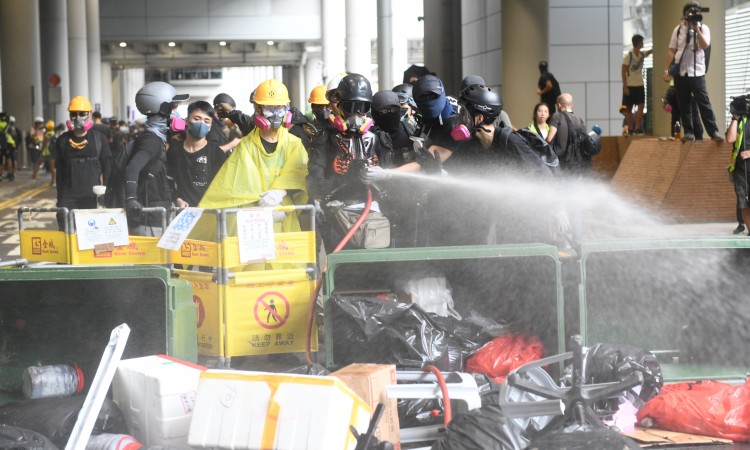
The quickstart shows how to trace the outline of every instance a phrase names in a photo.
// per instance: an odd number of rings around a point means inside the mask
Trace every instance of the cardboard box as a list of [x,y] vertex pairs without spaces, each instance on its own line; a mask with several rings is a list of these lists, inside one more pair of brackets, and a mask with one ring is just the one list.
[[383,403],[385,408],[375,433],[375,435],[379,440],[393,442],[395,450],[400,450],[400,427],[398,417],[397,400],[387,398],[387,385],[396,383],[396,370],[395,365],[363,364],[352,364],[331,374],[340,379],[369,405],[374,413],[377,403]]

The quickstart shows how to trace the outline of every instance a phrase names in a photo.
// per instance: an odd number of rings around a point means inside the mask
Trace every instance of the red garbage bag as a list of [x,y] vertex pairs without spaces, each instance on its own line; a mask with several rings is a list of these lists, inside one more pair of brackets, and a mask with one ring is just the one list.
[[702,381],[664,385],[659,395],[649,400],[637,414],[639,422],[648,417],[653,419],[657,427],[668,430],[723,438],[741,442],[750,441],[750,383],[736,386],[725,383],[712,381]]
[[503,382],[508,373],[524,364],[540,359],[544,356],[544,348],[539,336],[521,335],[504,335],[493,339],[482,347],[472,356],[467,361],[465,370],[470,373],[479,373],[487,375],[499,383]]

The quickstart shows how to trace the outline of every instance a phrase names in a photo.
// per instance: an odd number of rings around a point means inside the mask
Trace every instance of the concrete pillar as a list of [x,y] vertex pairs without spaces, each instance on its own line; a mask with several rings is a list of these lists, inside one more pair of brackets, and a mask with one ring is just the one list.
[[104,117],[112,116],[114,111],[113,104],[113,94],[112,71],[111,63],[107,62],[101,62],[102,98],[102,108],[101,110]]
[[[721,0],[703,0],[700,5],[710,8],[710,12],[704,14],[704,24],[709,27],[711,34],[711,53],[709,69],[706,78],[707,89],[720,133],[724,132],[726,128],[725,115],[725,42],[725,2]],[[667,64],[668,46],[672,31],[678,24],[682,15],[682,9],[686,2],[682,0],[661,0],[653,2],[653,49],[654,99],[659,98],[668,87],[668,83],[663,81],[663,72]],[[654,121],[654,134],[658,136],[670,136],[670,115],[658,112],[653,115]]]
[[303,82],[302,78],[304,75],[299,66],[284,66],[282,79],[288,90],[292,106],[295,106],[303,112],[305,111],[305,105],[307,98],[302,92],[303,88]]
[[102,90],[103,82],[101,70],[100,26],[99,25],[99,0],[86,0],[86,30],[87,44],[88,64],[89,98],[94,110],[101,110],[102,104]]
[[128,68],[119,71],[119,86],[121,105],[121,117],[130,123],[138,118],[143,117],[137,110],[135,103],[135,97],[137,92],[145,83],[145,70],[141,68]]
[[83,96],[89,98],[88,54],[87,45],[86,8],[86,0],[67,0],[68,32],[69,59],[70,85],[70,91],[71,97],[78,96]]
[[371,48],[370,39],[366,31],[366,27],[365,22],[370,18],[361,12],[361,7],[360,0],[346,0],[346,36],[345,40],[346,44],[346,71],[349,73],[358,73],[363,75],[370,80],[371,77]]
[[[68,43],[67,34],[67,11],[65,3],[57,0],[40,0],[40,24],[42,56],[41,60],[42,70],[42,91],[45,109],[44,116],[52,119],[58,124],[68,119],[67,104],[70,97],[70,85]],[[49,81],[51,74],[57,74],[60,78],[60,83],[57,88],[53,88]],[[52,94],[52,100],[59,100],[55,103],[51,102],[50,94]],[[55,99],[55,95],[59,95],[59,99]]]
[[[39,116],[43,114],[42,94],[39,13],[39,5],[37,0],[29,0],[21,2],[13,0],[0,0],[0,41],[2,45],[1,55],[3,75],[2,76],[3,103],[2,109],[15,116],[17,125],[23,133],[31,127],[34,116]],[[27,155],[23,149],[17,153],[19,165],[25,168]]]
[[[537,81],[539,77],[538,62],[543,59],[548,59],[549,40],[548,36],[549,22],[549,6],[547,0],[528,2],[524,0],[503,0],[501,17],[502,67],[502,93],[505,109],[515,126],[525,126],[531,119],[531,106],[539,102],[539,97],[535,92]],[[523,39],[517,38],[523,35]]]
[[377,0],[377,14],[378,18],[377,27],[377,42],[378,82],[379,90],[383,90],[390,89],[393,85],[393,80],[392,76],[393,72],[393,51],[392,36],[393,34],[391,0]]
[[319,53],[315,53],[308,57],[304,67],[305,75],[305,101],[306,101],[310,93],[315,86],[323,84],[323,61]]
[[454,94],[458,92],[462,78],[462,62],[461,57],[462,53],[461,24],[461,2],[449,0],[424,0],[424,65],[441,79],[448,94]]
[[346,28],[344,23],[342,23],[342,13],[345,8],[345,0],[321,0],[322,35],[323,63],[323,76],[326,84],[329,79],[346,70],[345,49]]

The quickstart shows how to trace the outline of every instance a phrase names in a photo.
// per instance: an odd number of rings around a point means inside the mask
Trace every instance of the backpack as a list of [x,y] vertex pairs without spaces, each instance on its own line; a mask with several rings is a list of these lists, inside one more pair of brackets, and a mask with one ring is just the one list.
[[137,138],[130,141],[124,146],[120,152],[114,155],[111,160],[111,169],[104,200],[106,208],[125,208],[125,171],[132,158],[134,153],[135,143],[142,137],[151,132],[147,131]]
[[514,131],[509,127],[504,127],[500,129],[503,145],[508,146],[510,135],[515,134],[521,137],[525,142],[540,158],[549,168],[553,174],[557,174],[559,167],[559,160],[556,154],[550,145],[538,134],[526,128],[522,128]]
[[568,150],[572,148],[578,149],[581,154],[589,158],[599,153],[601,147],[596,145],[586,131],[584,124],[574,124],[568,113],[562,113],[568,127],[568,139],[567,148]]

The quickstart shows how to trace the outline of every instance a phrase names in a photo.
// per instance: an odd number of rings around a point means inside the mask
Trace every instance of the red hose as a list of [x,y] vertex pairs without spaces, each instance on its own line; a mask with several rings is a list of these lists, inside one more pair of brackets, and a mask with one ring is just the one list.
[[[311,346],[312,330],[314,321],[316,302],[322,286],[323,276],[327,269],[327,264],[323,268],[318,278],[313,296],[311,300],[308,316],[306,334],[306,359],[308,364],[312,364]],[[370,187],[367,185],[367,198],[362,215],[361,215],[330,254],[336,253],[343,249],[357,230],[362,224],[368,215],[372,204],[372,193]]]
[[447,428],[452,419],[452,413],[449,395],[448,392],[448,388],[444,378],[440,370],[438,370],[435,366],[429,366],[423,367],[423,371],[432,373],[436,376],[438,384],[440,387],[443,399],[444,415],[444,426]]

